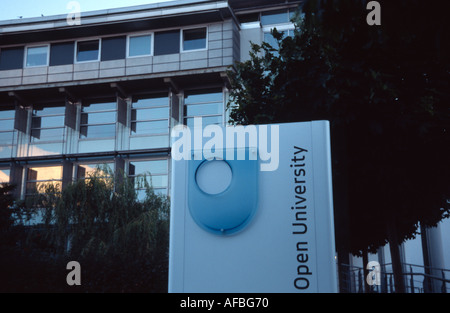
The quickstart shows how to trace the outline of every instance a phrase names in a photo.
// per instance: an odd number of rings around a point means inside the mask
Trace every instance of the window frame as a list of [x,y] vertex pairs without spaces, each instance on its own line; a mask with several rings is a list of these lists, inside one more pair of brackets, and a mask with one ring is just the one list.
[[[185,27],[180,29],[180,53],[194,52],[201,51],[207,51],[208,49],[209,33],[209,29],[208,25],[205,25],[201,26]],[[202,28],[206,29],[205,43],[205,47],[204,48],[185,50],[184,47],[184,32],[186,31],[198,29],[202,29]]]
[[[117,98],[114,103],[116,104],[115,109],[104,109],[92,112],[83,112],[83,101],[82,103],[79,112],[78,132],[79,133],[78,140],[79,142],[83,141],[87,141],[110,140],[115,140],[117,137],[118,128],[117,126],[118,120]],[[93,137],[89,138],[88,136],[82,138],[81,129],[82,127],[97,126],[104,126],[106,125],[114,125],[115,130],[114,132],[114,136],[102,137]],[[99,113],[106,113],[109,112],[115,112],[115,118],[114,122],[106,123],[92,123],[94,124],[89,123],[87,124],[81,123],[82,118],[82,114]],[[108,103],[111,101],[100,101],[102,100],[97,101],[84,101],[88,104],[103,103]],[[110,102],[113,103],[113,101]]]
[[[150,173],[151,176],[167,176],[167,186],[165,187],[157,187],[155,188],[152,184],[152,186],[154,190],[165,190],[165,191],[164,195],[168,195],[170,190],[170,183],[171,185],[170,178],[171,180],[170,173],[171,172],[170,165],[170,158],[162,156],[157,156],[153,157],[137,157],[129,158],[126,162],[126,176],[129,178],[133,179],[138,176],[143,174],[136,174],[130,175],[130,164],[136,162],[142,162],[161,161],[165,161],[167,164],[167,172],[159,172],[154,174]],[[146,190],[143,188],[138,188],[134,187],[137,192],[141,190]]]
[[[225,117],[226,113],[226,104],[225,106],[226,101],[225,90],[223,86],[216,86],[218,87],[199,88],[183,90],[183,95],[182,101],[183,113],[183,122],[182,124],[187,126],[187,120],[197,117],[205,118],[210,117],[220,117],[220,125],[225,125],[226,119]],[[223,111],[222,113],[216,114],[192,115],[187,115],[187,106],[192,105],[200,105],[214,103],[219,103],[219,101],[213,101],[199,102],[188,104],[186,104],[186,93],[189,97],[189,93],[192,92],[205,91],[200,94],[207,94],[206,91],[210,90],[212,91],[216,89],[219,90],[221,87],[222,100],[221,102]],[[214,93],[213,91],[208,93]]]
[[[126,51],[126,59],[129,58],[136,58],[150,56],[154,56],[154,32],[144,32],[140,33],[137,33],[127,34]],[[150,54],[146,54],[133,56],[130,56],[129,51],[130,53],[130,39],[133,37],[141,37],[144,36],[150,36]]]
[[[100,37],[97,37],[93,38],[86,38],[78,40],[75,41],[74,50],[74,64],[80,64],[94,62],[100,62],[101,60],[102,39],[101,37]],[[78,49],[79,43],[81,43],[90,41],[94,41],[97,40],[98,42],[98,49],[97,58],[96,60],[92,60],[78,61]]]
[[[48,44],[38,44],[26,45],[24,48],[24,60],[23,67],[24,69],[29,68],[48,67],[50,63],[50,43],[46,43]],[[40,47],[46,47],[47,52],[46,59],[46,64],[42,65],[27,65],[28,57],[28,50],[31,48],[37,48]]]
[[[133,108],[134,101],[132,98],[131,102],[129,118],[130,127],[129,128],[129,137],[131,138],[144,137],[157,136],[170,135],[170,126],[171,112],[170,99],[170,95],[167,95],[167,105],[147,106],[148,107]],[[161,133],[156,133],[136,134],[138,133],[133,134],[132,123],[149,122],[157,122],[160,121],[167,121],[167,132]],[[167,118],[159,118],[140,120],[132,119],[132,110],[140,110],[157,109],[159,108],[167,108],[169,112]],[[149,98],[160,98],[156,95],[151,96],[153,95],[146,95],[139,97],[144,99]]]

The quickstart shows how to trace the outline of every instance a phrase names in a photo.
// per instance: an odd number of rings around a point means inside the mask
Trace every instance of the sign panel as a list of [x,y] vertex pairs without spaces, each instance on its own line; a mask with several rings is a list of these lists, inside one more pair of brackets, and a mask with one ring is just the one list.
[[329,126],[327,121],[252,126],[202,127],[198,123],[195,129],[179,129],[173,134],[172,165],[171,217],[169,267],[169,292],[243,293],[310,292],[337,292],[337,279],[335,253]]

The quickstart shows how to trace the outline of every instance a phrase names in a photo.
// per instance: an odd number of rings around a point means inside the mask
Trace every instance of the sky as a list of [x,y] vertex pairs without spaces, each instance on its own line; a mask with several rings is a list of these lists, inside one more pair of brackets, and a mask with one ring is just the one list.
[[[20,15],[23,18],[38,17],[42,15],[46,16],[64,14],[68,14],[74,10],[66,7],[72,0],[12,0],[14,1],[6,0],[0,0],[0,20],[18,19]],[[171,0],[76,0],[80,5],[81,12],[115,8],[154,3],[159,2],[166,2]]]

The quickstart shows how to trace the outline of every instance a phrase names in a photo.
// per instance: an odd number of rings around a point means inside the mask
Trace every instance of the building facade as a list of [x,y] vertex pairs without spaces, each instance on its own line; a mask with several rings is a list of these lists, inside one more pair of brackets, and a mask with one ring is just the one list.
[[271,39],[270,31],[274,26],[288,34],[294,28],[290,18],[300,2],[273,0],[241,1],[182,0],[162,3],[82,13],[78,23],[69,19],[67,15],[0,21],[0,181],[17,184],[17,196],[23,198],[35,191],[41,183],[55,182],[63,187],[74,180],[84,178],[100,164],[104,164],[114,171],[122,171],[131,177],[145,173],[151,173],[151,181],[156,192],[168,195],[170,188],[170,132],[175,125],[182,124],[190,126],[194,117],[202,116],[204,125],[227,123],[228,82],[226,72],[235,62],[247,59],[251,41],[256,43]]

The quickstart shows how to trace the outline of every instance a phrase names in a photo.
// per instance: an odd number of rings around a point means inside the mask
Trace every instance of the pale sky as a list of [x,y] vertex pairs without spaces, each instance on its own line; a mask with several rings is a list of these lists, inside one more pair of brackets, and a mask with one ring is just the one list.
[[[64,14],[70,13],[72,11],[66,7],[71,0],[0,0],[0,20],[18,19],[21,15],[23,18],[38,17],[42,14],[46,16]],[[171,0],[78,0],[82,12],[131,6],[147,4],[159,2],[166,2]]]

